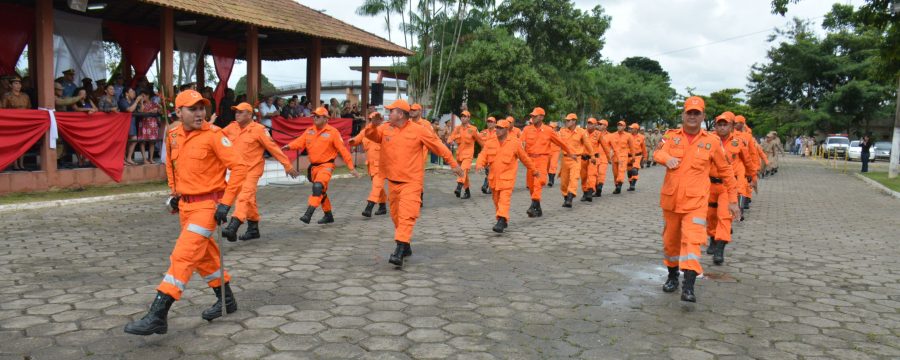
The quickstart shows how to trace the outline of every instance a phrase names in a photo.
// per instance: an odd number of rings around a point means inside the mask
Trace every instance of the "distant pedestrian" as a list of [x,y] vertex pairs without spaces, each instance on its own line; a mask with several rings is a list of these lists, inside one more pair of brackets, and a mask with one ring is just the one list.
[[871,140],[869,136],[864,136],[860,142],[861,152],[861,161],[862,165],[861,172],[864,173],[868,172],[868,166],[870,155],[870,150],[873,145],[873,141]]

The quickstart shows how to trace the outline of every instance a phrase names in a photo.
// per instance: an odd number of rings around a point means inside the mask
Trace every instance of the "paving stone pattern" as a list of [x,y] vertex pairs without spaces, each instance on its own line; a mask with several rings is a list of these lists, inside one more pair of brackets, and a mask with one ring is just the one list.
[[163,212],[162,199],[135,199],[2,214],[3,235],[0,246],[0,359],[261,359],[351,358],[374,359],[530,359],[553,358],[616,359],[900,359],[900,202],[877,192],[853,177],[831,171],[812,161],[790,158],[777,176],[763,181],[746,221],[736,226],[734,243],[726,249],[726,265],[717,267],[704,257],[705,277],[698,281],[699,304],[689,305],[660,290],[666,273],[661,261],[661,215],[657,204],[663,169],[643,169],[637,192],[610,195],[611,184],[602,198],[564,210],[558,188],[545,190],[544,218],[530,219],[523,214],[529,203],[522,175],[513,197],[513,216],[506,234],[493,234],[493,206],[488,196],[480,194],[481,175],[474,175],[472,200],[453,197],[454,179],[448,172],[428,172],[424,207],[412,244],[414,254],[401,271],[386,263],[393,244],[389,217],[360,217],[368,187],[368,179],[336,180],[330,188],[337,223],[324,226],[298,222],[310,187],[268,187],[260,190],[262,240],[226,244],[226,266],[232,273],[240,311],[207,324],[199,313],[214,301],[213,292],[195,275],[182,299],[172,307],[168,334],[143,337],[123,334],[122,325],[144,315],[166,268],[179,226],[176,217]]

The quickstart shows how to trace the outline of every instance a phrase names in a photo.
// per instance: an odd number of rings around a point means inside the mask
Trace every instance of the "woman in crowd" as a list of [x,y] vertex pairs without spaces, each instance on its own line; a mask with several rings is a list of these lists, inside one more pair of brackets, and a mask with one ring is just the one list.
[[[141,116],[140,131],[138,135],[138,140],[140,143],[140,151],[143,159],[145,159],[145,164],[155,164],[154,160],[156,149],[156,143],[159,138],[159,117],[161,113],[161,108],[159,103],[160,99],[155,96],[149,101],[145,100],[142,105]],[[143,89],[141,96],[145,99],[149,99],[152,93]],[[146,148],[149,147],[149,155]]]

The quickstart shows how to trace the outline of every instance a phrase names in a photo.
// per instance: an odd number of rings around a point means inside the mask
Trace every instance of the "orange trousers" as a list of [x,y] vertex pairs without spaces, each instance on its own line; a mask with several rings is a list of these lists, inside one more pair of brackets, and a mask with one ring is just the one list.
[[242,223],[248,220],[257,222],[261,219],[258,211],[257,200],[258,181],[262,176],[264,168],[264,163],[256,165],[250,169],[238,195],[236,203],[232,217],[239,219]]
[[[194,271],[198,272],[210,287],[217,287],[221,285],[222,272],[220,258],[220,251],[216,242],[211,238],[216,228],[214,217],[217,202],[210,200],[191,203],[179,202],[181,231],[170,257],[170,265],[164,277],[157,290],[169,295],[178,300],[181,296]],[[230,275],[225,271],[224,276],[226,282],[230,281]]]
[[457,177],[457,183],[463,183],[463,188],[467,190],[470,186],[469,177],[469,173],[471,169],[472,162],[472,158],[460,158],[457,160],[464,173],[462,177]]
[[561,153],[561,150],[552,151],[549,157],[549,163],[548,174],[556,174],[558,173],[559,161]]
[[582,191],[586,192],[589,190],[596,190],[597,180],[597,175],[598,169],[597,165],[591,163],[590,160],[584,160],[580,160],[581,165],[580,174]]
[[606,180],[606,175],[608,170],[609,164],[607,161],[603,160],[598,160],[597,169],[597,184],[604,184]]
[[380,204],[386,202],[387,195],[384,189],[384,184],[385,180],[383,176],[376,172],[376,173],[371,175],[371,189],[367,201]]
[[[638,170],[636,173],[638,172],[641,167],[642,156],[638,155],[633,157],[633,163],[632,168]],[[638,175],[634,175],[629,177],[629,180],[639,180],[639,176]]]
[[704,206],[686,213],[679,213],[663,210],[664,225],[663,238],[664,264],[668,267],[679,267],[683,270],[694,270],[700,275],[703,271],[700,261],[700,246],[706,243],[707,207]]
[[624,183],[627,170],[627,164],[628,160],[621,158],[616,158],[613,162],[613,166],[614,180],[616,184]]
[[322,195],[310,195],[308,199],[308,206],[314,207],[318,207],[321,205],[322,209],[327,212],[332,210],[332,206],[330,200],[327,195],[330,180],[333,174],[334,164],[329,163],[313,167],[311,170],[311,177],[310,181],[314,183],[321,183],[323,187]]
[[394,239],[398,241],[408,243],[410,242],[415,224],[420,214],[420,210],[422,203],[421,196],[423,189],[423,184],[419,182],[408,182],[404,183],[388,181],[389,194],[388,198],[390,210],[390,215],[395,227],[395,232]]
[[543,188],[546,183],[547,179],[546,175],[549,168],[550,155],[531,155],[530,157],[537,172],[539,172],[542,176],[536,179],[532,171],[527,171],[526,178],[526,184],[531,193],[531,200],[541,201],[542,192]]
[[751,195],[752,190],[749,182],[746,177],[737,177],[737,187],[739,194],[744,196],[746,197],[750,197]]
[[727,242],[731,242],[732,217],[728,207],[729,203],[728,194],[723,184],[711,184],[709,200],[709,208],[707,214],[707,232],[708,236],[712,236],[716,240],[721,240]]
[[505,218],[508,222],[509,218],[510,206],[511,200],[512,188],[508,188],[506,189],[492,189],[492,196],[496,212],[496,219]]
[[570,157],[564,157],[562,163],[559,175],[560,181],[560,191],[563,197],[570,193],[577,195],[581,171],[580,160],[573,159]]

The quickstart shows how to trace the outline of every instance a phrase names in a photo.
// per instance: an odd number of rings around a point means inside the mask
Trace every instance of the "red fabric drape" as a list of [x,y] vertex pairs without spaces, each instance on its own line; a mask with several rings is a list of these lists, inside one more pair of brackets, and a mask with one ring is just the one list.
[[46,111],[38,110],[0,110],[0,172],[22,155],[38,141],[48,130],[50,126],[49,115]]
[[[272,117],[272,126],[275,131],[270,131],[274,141],[281,146],[285,145],[298,137],[306,130],[313,125],[313,117],[302,117],[287,119],[280,116]],[[352,133],[352,119],[344,118],[329,119],[328,124],[338,129],[345,144],[347,146]],[[293,161],[297,156],[297,151],[286,151],[285,154]]]
[[[219,80],[214,93],[214,98],[216,106],[221,106],[224,95],[233,67],[237,54],[238,48],[236,43],[214,38],[210,38],[206,41],[212,54],[217,76]],[[216,111],[221,113],[221,110]]]
[[0,4],[0,14],[6,14],[0,24],[0,75],[9,75],[14,73],[16,64],[25,47],[30,40],[31,34],[35,28],[34,24],[35,16],[32,8],[6,3]]
[[125,57],[135,70],[134,76],[132,77],[130,86],[134,86],[139,79],[145,76],[160,50],[160,33],[158,28],[130,25],[109,21],[104,21],[104,25],[107,29],[112,37],[120,46]]
[[85,156],[95,165],[117,182],[121,181],[124,164],[125,150],[132,113],[106,113],[98,112],[93,114],[69,112],[56,112],[57,127],[60,135],[78,152]]

